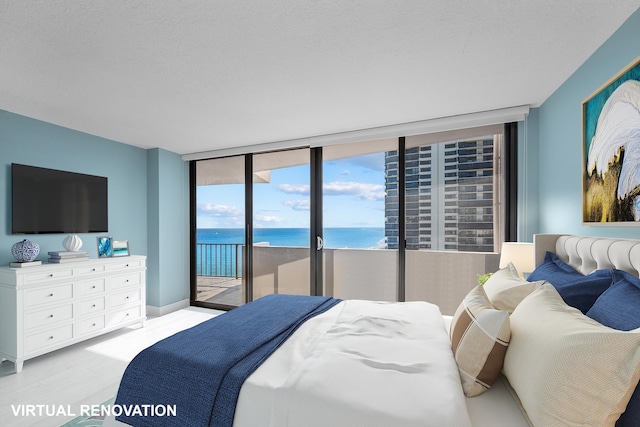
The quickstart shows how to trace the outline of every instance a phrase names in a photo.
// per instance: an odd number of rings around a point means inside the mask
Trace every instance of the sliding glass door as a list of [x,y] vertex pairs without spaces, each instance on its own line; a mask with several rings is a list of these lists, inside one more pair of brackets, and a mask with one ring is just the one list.
[[389,160],[397,156],[397,138],[328,146],[323,148],[323,185],[322,193],[323,207],[324,261],[324,294],[345,299],[363,299],[387,301],[395,301],[397,296],[398,251],[388,249],[388,231],[386,224],[388,213],[397,210],[397,184],[395,175],[389,173]]
[[245,303],[245,274],[243,274],[245,249],[245,179],[244,156],[199,161],[195,163],[195,249],[195,293],[192,285],[192,301],[223,307],[235,307]]
[[504,215],[503,178],[501,156],[503,148],[503,125],[497,125],[456,131],[406,137],[405,182],[406,299],[431,301],[437,304],[445,314],[453,314],[459,303],[466,294],[476,283],[476,274],[495,271],[499,246],[503,239]]
[[333,296],[338,298],[389,301],[425,300],[439,305],[444,314],[452,314],[460,300],[476,282],[477,275],[496,270],[499,247],[505,236],[509,201],[506,194],[504,125],[498,125],[439,133],[290,150],[198,161],[194,165],[195,200],[192,204],[195,220],[192,300],[195,304],[223,308],[237,306],[271,293]]
[[271,153],[253,155],[253,269],[252,291],[254,300],[267,294],[278,293],[310,295],[310,149],[298,149]]

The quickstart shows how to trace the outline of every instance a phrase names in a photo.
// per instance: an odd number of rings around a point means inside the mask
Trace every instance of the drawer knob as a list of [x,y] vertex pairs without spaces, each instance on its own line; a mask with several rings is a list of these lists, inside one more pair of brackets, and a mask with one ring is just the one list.
[[129,267],[129,264],[126,264],[126,267]]
[[54,274],[52,273],[48,275],[50,276],[48,277],[54,277]]
[[129,313],[126,313],[126,316],[129,316]]
[[129,299],[131,297],[127,296],[126,295],[126,299]]
[[94,323],[93,322],[92,327],[95,327],[97,325]]
[[128,283],[129,281],[129,279],[126,279],[125,282]]
[[53,340],[54,338],[54,336],[50,336],[49,339],[49,340]]
[[97,305],[93,304],[92,307],[95,308],[96,306]]
[[51,293],[50,292],[49,297],[53,297],[54,295],[55,294]]
[[92,289],[95,289],[97,287],[94,285],[93,284]]
[[53,318],[54,316],[52,313],[49,317],[49,318]]

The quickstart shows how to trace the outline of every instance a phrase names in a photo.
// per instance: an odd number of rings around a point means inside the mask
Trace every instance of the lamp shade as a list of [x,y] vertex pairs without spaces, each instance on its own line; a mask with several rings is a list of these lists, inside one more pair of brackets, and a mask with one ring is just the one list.
[[521,278],[525,274],[531,273],[534,269],[534,248],[533,243],[519,242],[506,242],[502,243],[499,268],[504,268],[511,262],[516,268]]

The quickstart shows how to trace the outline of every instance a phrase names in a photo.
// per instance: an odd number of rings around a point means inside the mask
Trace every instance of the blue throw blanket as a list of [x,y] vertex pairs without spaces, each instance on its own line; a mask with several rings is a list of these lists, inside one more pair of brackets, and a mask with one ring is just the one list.
[[329,297],[314,297],[291,295],[269,295],[167,338],[144,350],[129,364],[123,376],[115,403],[124,409],[135,407],[145,409],[143,405],[162,406],[176,405],[176,416],[153,416],[119,415],[115,419],[137,427],[142,426],[232,426],[237,399],[244,380],[252,373],[306,320],[327,310],[340,301]]

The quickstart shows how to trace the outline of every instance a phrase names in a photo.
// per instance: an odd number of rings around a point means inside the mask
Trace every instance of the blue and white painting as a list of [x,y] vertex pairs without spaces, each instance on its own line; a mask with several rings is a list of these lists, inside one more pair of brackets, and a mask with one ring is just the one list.
[[112,238],[108,237],[97,237],[98,257],[109,257],[113,256]]
[[619,74],[610,82],[583,103],[584,133],[584,169],[583,222],[589,223],[640,222],[640,57],[634,63]]
[[121,240],[113,240],[112,242],[113,254],[114,257],[121,256],[128,256],[129,254],[129,246],[128,241],[124,240],[120,241]]

